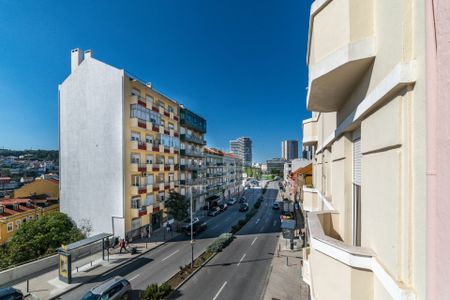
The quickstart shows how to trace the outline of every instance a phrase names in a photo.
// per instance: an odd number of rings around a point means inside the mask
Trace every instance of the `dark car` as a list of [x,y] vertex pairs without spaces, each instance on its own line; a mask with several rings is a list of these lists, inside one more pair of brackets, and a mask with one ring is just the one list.
[[124,278],[120,276],[116,276],[110,280],[92,289],[81,298],[83,300],[112,299],[110,300],[117,299],[129,299],[130,297],[131,285],[129,281]]
[[219,214],[220,212],[221,211],[219,207],[215,207],[211,208],[208,212],[208,216],[215,216]]
[[274,202],[272,205],[272,209],[277,210],[281,209],[280,208],[280,204],[278,202]]
[[0,299],[11,300],[23,300],[24,298],[23,294],[20,290],[10,287],[6,287],[8,288],[1,288],[0,291]]
[[219,207],[221,211],[225,211],[227,208],[227,204],[225,203],[223,203],[219,205]]
[[[207,223],[203,222],[196,222],[198,223],[194,223],[193,226],[192,231],[193,229],[193,235],[196,235],[206,230],[207,228]],[[188,226],[186,227],[183,228],[183,229],[186,235],[190,235],[191,234],[190,227]]]
[[246,198],[245,197],[241,197],[239,200],[239,203],[246,203]]
[[249,207],[248,203],[242,203],[239,209],[240,212],[243,212],[248,211]]

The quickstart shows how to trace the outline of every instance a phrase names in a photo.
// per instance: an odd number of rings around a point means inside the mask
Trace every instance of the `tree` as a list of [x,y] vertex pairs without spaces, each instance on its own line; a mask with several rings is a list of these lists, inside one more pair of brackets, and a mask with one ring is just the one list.
[[188,211],[190,204],[186,197],[185,196],[175,192],[170,192],[168,200],[166,202],[165,206],[168,210],[168,214],[173,216],[173,218],[177,221],[181,221],[185,219],[188,215]]
[[168,296],[172,290],[172,288],[168,283],[164,283],[159,286],[158,285],[158,284],[153,283],[148,286],[144,292],[141,298],[141,299],[146,300],[161,300]]
[[52,212],[36,220],[30,221],[23,223],[11,240],[2,250],[0,257],[0,267],[6,267],[13,264],[16,264],[35,259],[47,254],[55,253],[56,249],[62,245],[75,242],[85,237],[68,216],[59,212]]

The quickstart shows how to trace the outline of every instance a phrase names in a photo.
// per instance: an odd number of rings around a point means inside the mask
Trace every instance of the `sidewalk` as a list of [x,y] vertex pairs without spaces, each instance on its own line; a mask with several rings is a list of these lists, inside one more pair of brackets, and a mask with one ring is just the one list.
[[57,268],[53,270],[35,277],[29,280],[29,292],[27,293],[27,282],[22,282],[14,286],[25,294],[30,294],[25,298],[30,299],[50,299],[55,298],[115,268],[138,257],[155,248],[177,237],[180,233],[172,232],[164,232],[163,228],[154,233],[149,239],[145,238],[141,238],[132,242],[127,248],[131,251],[131,247],[137,247],[137,254],[133,255],[129,252],[120,254],[118,246],[110,251],[109,261],[103,261],[101,257],[102,253],[100,252],[92,256],[73,263],[72,272],[73,284],[67,284],[59,280]]
[[[309,300],[307,284],[302,281],[301,269],[302,251],[288,251],[284,250],[278,251],[278,247],[277,245],[276,255],[273,257],[270,274],[268,279],[263,300],[272,300],[276,299],[281,300]],[[280,233],[279,244],[281,246],[282,238]]]

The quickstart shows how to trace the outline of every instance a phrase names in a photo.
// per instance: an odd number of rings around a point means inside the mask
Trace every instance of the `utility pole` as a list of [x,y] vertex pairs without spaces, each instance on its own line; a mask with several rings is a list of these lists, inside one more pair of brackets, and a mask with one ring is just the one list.
[[190,187],[190,218],[191,240],[191,269],[193,269],[194,255],[194,249],[193,230],[193,199],[192,188],[192,184]]

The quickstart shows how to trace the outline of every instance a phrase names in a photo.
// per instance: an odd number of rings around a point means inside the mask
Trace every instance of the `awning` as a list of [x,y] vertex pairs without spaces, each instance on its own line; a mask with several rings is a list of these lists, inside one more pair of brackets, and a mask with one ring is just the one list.
[[104,239],[112,236],[112,234],[105,233],[101,233],[91,237],[81,240],[63,247],[56,249],[59,251],[65,252],[69,252],[74,250],[102,240]]
[[281,222],[281,229],[294,230],[296,226],[296,221],[294,220],[286,220]]

